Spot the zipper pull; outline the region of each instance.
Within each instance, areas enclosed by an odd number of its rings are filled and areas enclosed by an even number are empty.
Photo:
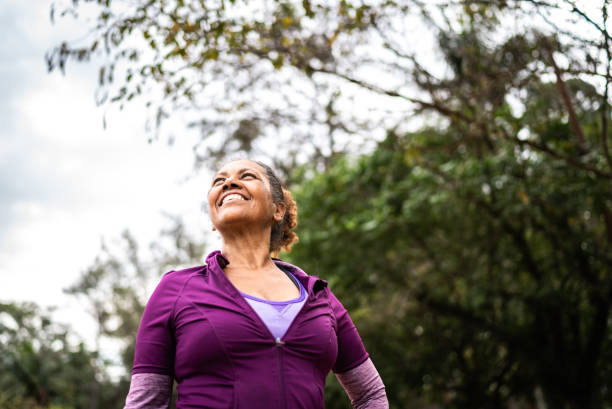
[[[285,344],[285,342],[280,339],[282,338],[278,337],[275,340],[276,346],[280,346],[279,347]]]

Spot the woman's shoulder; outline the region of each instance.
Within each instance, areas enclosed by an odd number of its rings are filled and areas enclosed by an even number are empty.
[[[201,274],[205,271],[206,267],[204,264],[200,266],[196,266],[183,269],[173,270],[169,271],[162,276],[156,288],[155,292],[171,295],[178,295],[183,288],[192,277],[196,275]]]
[[[162,280],[166,279],[173,280],[182,280],[187,279],[192,276],[196,274],[200,274],[204,272],[206,268],[206,264],[177,270],[171,270],[166,273],[162,276]]]

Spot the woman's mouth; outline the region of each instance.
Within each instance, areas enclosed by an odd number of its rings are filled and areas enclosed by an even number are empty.
[[[241,201],[247,200],[241,195],[237,193],[232,193],[227,195],[222,198],[219,204],[219,208],[220,207],[224,204],[232,201],[236,201],[243,200]]]

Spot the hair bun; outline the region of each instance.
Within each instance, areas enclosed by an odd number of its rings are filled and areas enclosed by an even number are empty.
[[[291,249],[292,245],[298,241],[298,237],[296,233],[292,231],[297,225],[297,205],[289,190],[283,187],[280,181],[272,169],[267,165],[261,162],[256,161],[266,172],[270,185],[272,197],[274,203],[284,203],[286,209],[284,217],[281,221],[273,223],[271,231],[270,242],[270,254],[277,255],[281,249],[287,252]]]
[[[287,252],[289,252],[293,244],[299,241],[297,234],[293,230],[297,225],[297,205],[291,194],[287,189],[283,188],[284,200],[286,207],[286,211],[283,220],[282,242],[280,244],[280,248]]]

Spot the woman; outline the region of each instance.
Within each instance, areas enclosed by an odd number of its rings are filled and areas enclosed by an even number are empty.
[[[282,248],[287,249],[298,239],[292,230],[297,224],[296,204],[268,166],[248,160],[238,160],[225,165],[214,177],[208,195],[208,206],[213,228],[219,231],[223,239],[222,251],[215,251],[208,255],[205,266],[166,273],[147,304],[138,332],[131,385],[125,408],[168,408],[173,377],[177,382],[177,408],[318,409],[324,407],[323,391],[326,376],[332,368],[356,408],[376,409],[388,407],[383,383],[373,365],[347,312],[322,280],[308,275],[297,267],[270,257]]]

